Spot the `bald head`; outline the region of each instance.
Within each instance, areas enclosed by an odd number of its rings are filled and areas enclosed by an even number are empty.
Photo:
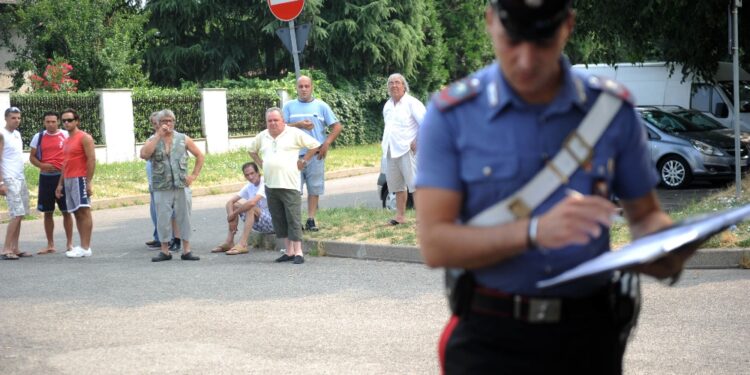
[[[297,87],[296,85],[297,90],[298,100],[304,102],[308,102],[312,101],[312,97],[313,87],[311,78],[303,75],[297,79]]]

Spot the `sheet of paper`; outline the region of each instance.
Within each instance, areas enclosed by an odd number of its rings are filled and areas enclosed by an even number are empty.
[[[677,223],[669,228],[638,239],[627,245],[615,251],[608,252],[550,279],[539,281],[536,287],[545,288],[557,285],[580,278],[600,273],[624,268],[653,261],[687,244],[697,241],[703,241],[735,224],[750,218],[750,204],[741,207],[730,209],[713,214],[696,216]]]

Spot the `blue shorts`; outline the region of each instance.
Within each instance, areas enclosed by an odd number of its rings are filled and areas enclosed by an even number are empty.
[[[86,177],[73,177],[64,179],[64,186],[66,199],[66,203],[68,210],[67,212],[74,212],[83,207],[90,207],[91,205],[90,198],[86,190],[87,186]]]
[[[55,203],[56,203],[61,212],[67,212],[67,208],[65,191],[63,189],[61,198],[56,198],[55,193],[60,178],[60,174],[55,175],[51,175],[39,174],[38,203],[37,209],[41,212],[53,212],[55,209]]]
[[[307,191],[308,195],[312,195],[319,196],[324,194],[324,187],[325,159],[319,160],[317,155],[314,155],[308,162],[301,172],[301,181],[300,192],[302,192],[305,185],[307,186]]]

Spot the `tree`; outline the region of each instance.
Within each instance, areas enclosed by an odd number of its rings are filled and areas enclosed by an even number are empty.
[[[148,82],[141,71],[141,56],[140,41],[143,37],[143,27],[146,17],[141,13],[136,0],[22,0],[19,5],[12,6],[12,11],[3,15],[2,24],[15,33],[2,33],[0,43],[8,48],[16,57],[6,65],[15,72],[14,87],[20,87],[24,81],[23,74],[27,71],[43,72],[49,59],[65,59],[75,68],[72,74],[78,81],[81,90],[118,86],[131,86]],[[21,36],[24,40],[14,40],[13,35]]]
[[[578,13],[576,27],[573,37],[566,51],[574,63],[665,61],[684,64],[682,74],[693,72],[704,77],[711,77],[717,66],[718,61],[729,61],[728,48],[728,11],[729,1],[649,0],[616,1],[579,0],[574,3]],[[750,27],[750,11],[740,7],[739,18],[741,51],[750,51],[750,40],[742,30]],[[750,63],[750,55],[740,54],[741,62],[747,67]]]
[[[462,78],[485,65],[489,64],[494,58],[491,44],[485,30],[484,10],[487,4],[486,0],[444,0],[436,2],[437,10],[443,30],[443,36],[450,58],[446,60],[446,66],[448,70],[450,79],[452,81]]]

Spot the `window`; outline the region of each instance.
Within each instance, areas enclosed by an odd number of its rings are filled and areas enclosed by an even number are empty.
[[[703,112],[713,113],[717,103],[723,103],[723,101],[717,90],[712,85],[704,84],[694,84],[691,99],[690,108]]]

